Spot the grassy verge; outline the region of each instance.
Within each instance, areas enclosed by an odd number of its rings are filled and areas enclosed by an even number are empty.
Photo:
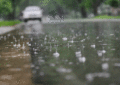
[[[95,16],[94,19],[120,19],[120,16],[111,16],[105,15],[101,15],[99,16]]]
[[[16,20],[12,21],[0,21],[0,27],[3,26],[12,26],[16,24],[21,23],[20,21]]]

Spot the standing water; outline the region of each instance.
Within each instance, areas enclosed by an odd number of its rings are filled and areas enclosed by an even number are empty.
[[[59,84],[66,85],[119,85],[120,83],[120,65],[119,56],[120,56],[119,52],[119,48],[120,44],[119,45],[120,37],[120,29],[119,22],[81,22],[76,23],[65,23],[51,24],[47,24],[43,25],[45,34],[41,35],[32,34],[33,41],[31,41],[31,45],[30,49],[37,48],[35,49],[39,50],[37,55],[33,53],[33,50],[31,50],[32,62],[35,66],[32,70],[36,72],[33,75],[33,82],[38,83],[36,84],[51,85],[61,85]],[[41,69],[36,69],[35,67],[39,67]]]
[[[39,23],[32,23],[32,26],[28,24],[26,24],[25,29],[20,29],[22,30],[15,34],[17,35],[12,35],[12,33],[7,36],[0,36],[0,41],[4,46],[0,47],[2,48],[5,46],[9,47],[4,44],[5,41],[10,44],[12,48],[9,49],[15,49],[13,53],[14,55],[17,51],[20,55],[15,55],[13,56],[5,54],[8,56],[11,56],[12,58],[16,58],[22,55],[25,56],[22,58],[27,58],[28,54],[28,51],[26,51],[26,47],[28,47],[31,58],[31,67],[30,65],[32,72],[32,82],[36,85],[89,85],[120,85],[120,53],[120,33],[120,29],[119,22],[115,22],[111,21],[105,22],[106,21],[103,22],[79,22],[63,23],[47,24],[43,24],[43,30],[39,29],[42,27]],[[20,68],[13,68],[8,71],[12,71],[17,72],[15,71],[21,72],[24,70]],[[7,64],[8,68],[9,67],[13,65]],[[12,78],[13,77],[9,76],[8,79]],[[9,37],[10,41],[9,42],[7,41]],[[0,60],[2,55],[0,53]],[[5,52],[7,48],[5,48]]]

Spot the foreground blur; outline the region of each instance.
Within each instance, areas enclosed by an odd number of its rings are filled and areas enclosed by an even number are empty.
[[[120,34],[119,36],[120,29],[119,22],[109,22],[111,21],[105,22],[79,22],[75,23],[73,22],[69,23],[47,24],[43,24],[43,27],[42,24],[38,21],[30,21],[25,24],[24,28],[21,28],[21,30],[15,31],[6,35],[2,36],[0,36],[0,41],[4,43],[7,42],[4,46],[1,46],[1,50],[5,47],[6,49],[10,48],[15,49],[19,51],[24,53],[24,55],[31,56],[31,62],[32,82],[36,85],[42,84],[45,85],[61,85],[59,84],[66,85],[115,85],[119,85],[120,83],[119,81],[120,77],[119,66],[120,68],[119,55],[120,57],[119,50],[120,52],[119,46]],[[0,61],[7,59],[4,55],[5,54],[1,52],[1,57]],[[17,58],[17,53],[14,57],[11,52],[7,51],[6,53],[10,53],[12,58]],[[24,48],[25,50],[27,45],[29,50],[30,51],[22,51]],[[18,68],[20,69],[16,69],[21,71],[21,67]],[[14,66],[13,64],[10,66]],[[1,67],[2,71],[3,67]],[[23,61],[25,60],[20,60]]]

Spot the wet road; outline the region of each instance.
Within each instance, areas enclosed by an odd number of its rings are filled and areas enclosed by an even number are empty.
[[[40,22],[36,21],[33,21],[26,23],[24,27],[19,30],[17,30],[8,34],[1,36],[0,37],[0,43],[1,41],[0,49],[0,53],[1,71],[6,71],[10,66],[14,66],[13,62],[17,61],[16,59],[21,57],[21,59],[18,63],[16,62],[17,67],[10,67],[17,71],[22,69],[23,72],[33,73],[32,74],[25,77],[27,78],[29,83],[25,85],[30,85],[33,81],[33,85],[87,85],[120,85],[120,51],[119,46],[120,48],[120,42],[119,44],[120,38],[120,28],[119,23],[118,21],[112,22],[114,21],[102,22],[77,22],[50,24],[43,24],[43,26]],[[9,66],[5,68],[4,66],[8,61],[6,60],[10,60],[9,64],[6,65]],[[28,66],[24,68],[29,68],[28,72],[24,69],[23,71],[23,68],[24,66]],[[23,64],[19,64],[22,66],[18,66],[19,62],[26,63],[25,65]],[[26,74],[20,73],[24,76]],[[23,83],[18,85],[24,85]],[[6,78],[8,78],[11,76],[9,75],[6,76],[10,76]],[[15,85],[13,84],[7,84],[10,85]],[[1,80],[0,81],[4,82],[5,81]],[[32,78],[32,80],[29,79]],[[31,67],[31,72],[30,70]]]

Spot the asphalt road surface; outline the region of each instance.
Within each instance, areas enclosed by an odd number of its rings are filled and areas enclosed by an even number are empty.
[[[108,20],[110,21],[103,20],[93,21],[95,20],[89,21],[80,21],[76,20],[78,21],[72,21],[60,22],[54,21],[50,23],[42,23],[38,21],[30,21],[26,23],[24,23],[24,26],[19,29],[13,31],[0,36],[0,84],[3,85],[118,85],[120,84],[119,79],[120,81],[120,57],[119,59],[120,53],[120,43],[119,45],[120,37],[120,31],[119,20]]]

